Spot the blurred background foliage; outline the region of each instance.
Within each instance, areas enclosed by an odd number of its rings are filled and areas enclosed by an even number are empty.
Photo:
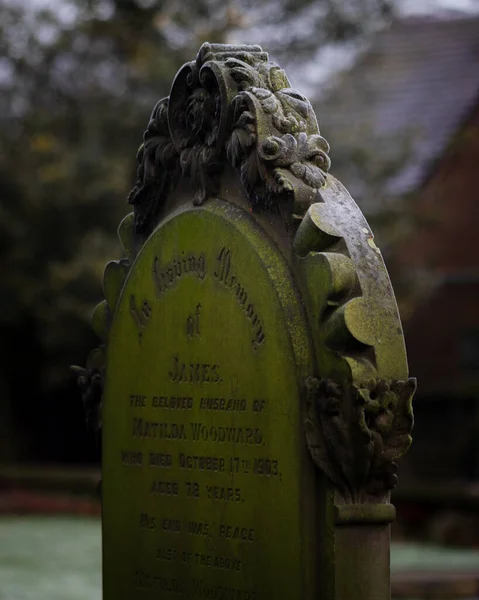
[[[85,460],[85,435],[80,399],[68,372],[68,364],[81,363],[95,341],[89,325],[92,309],[101,297],[101,281],[104,263],[121,255],[115,231],[123,215],[130,211],[125,199],[134,180],[136,152],[151,109],[158,99],[168,94],[174,74],[183,63],[193,58],[202,41],[261,43],[271,56],[296,75],[292,83],[298,87],[320,68],[317,52],[327,49],[352,48],[389,22],[394,13],[390,0],[269,0],[259,5],[251,0],[226,3],[219,0],[160,1],[146,0],[65,0],[61,2],[0,1],[0,245],[2,272],[0,299],[0,391],[2,395],[0,426],[0,459]],[[342,153],[340,142],[335,156],[339,167],[348,165],[351,151],[357,153],[356,165],[368,160],[374,149],[365,145]],[[370,186],[387,176],[399,159],[396,155],[369,168]],[[327,112],[327,101],[319,105],[320,117]],[[360,180],[366,171],[357,166]]]

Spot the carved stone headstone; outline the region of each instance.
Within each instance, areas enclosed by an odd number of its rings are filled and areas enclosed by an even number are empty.
[[[104,279],[105,300],[96,309],[92,325],[102,341],[79,374],[89,421],[102,429],[103,593],[104,599],[169,598],[233,600],[389,598],[389,523],[395,516],[388,495],[396,483],[396,460],[408,449],[413,421],[411,402],[416,383],[408,377],[402,329],[387,272],[366,220],[343,186],[329,174],[328,144],[320,134],[309,100],[291,88],[286,75],[258,46],[203,45],[196,59],[179,70],[169,96],[155,106],[138,155],[138,178],[129,198],[134,210],[119,226],[125,259],[107,264]]]

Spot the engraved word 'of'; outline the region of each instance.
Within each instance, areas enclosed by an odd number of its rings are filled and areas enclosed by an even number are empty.
[[[187,317],[186,326],[186,330],[187,336],[191,339],[194,337],[200,337],[200,314],[202,306],[199,302],[196,306],[195,312]]]

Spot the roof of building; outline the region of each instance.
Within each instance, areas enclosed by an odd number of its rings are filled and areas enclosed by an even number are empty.
[[[441,19],[415,17],[397,21],[388,29],[378,34],[371,47],[361,56],[352,70],[342,76],[332,94],[339,94],[348,100],[339,103],[324,121],[332,132],[337,127],[349,127],[352,120],[358,123],[370,123],[374,135],[394,138],[403,132],[411,131],[412,139],[408,158],[399,172],[390,182],[390,190],[394,195],[411,192],[422,184],[428,175],[434,162],[441,156],[454,134],[479,103],[479,18]]]

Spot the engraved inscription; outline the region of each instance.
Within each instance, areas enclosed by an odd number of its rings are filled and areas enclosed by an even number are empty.
[[[187,496],[190,498],[199,498],[200,496],[200,488],[198,483],[196,482],[187,482],[185,483]]]
[[[226,570],[241,571],[242,567],[242,560],[235,557],[230,557],[219,555],[207,554],[200,552],[193,552],[183,551],[179,552],[173,548],[165,548],[159,547],[156,552],[156,559],[162,561],[173,562],[178,560],[183,563],[188,564],[192,564],[207,568]],[[207,536],[209,530],[208,523],[201,523],[191,522],[194,531],[188,532],[193,535]],[[207,526],[202,528],[202,525]],[[198,527],[198,532],[195,531]]]
[[[242,412],[246,411],[246,399],[224,398],[218,398],[202,397],[200,400],[200,405],[199,407],[201,411],[213,411],[236,412]]]
[[[179,356],[175,355],[173,358],[172,368],[168,372],[169,379],[174,383],[220,383],[222,380],[219,373],[219,365],[206,363],[189,363],[181,362]]]
[[[180,533],[181,531],[181,521],[178,519],[163,518],[161,521],[161,529],[166,532]]]
[[[149,463],[148,463],[150,467],[165,468],[171,468],[172,464],[172,457],[170,454],[156,453],[150,452],[149,455]]]
[[[224,205],[212,199],[205,212],[193,215],[177,196],[178,227],[163,217],[136,258],[121,290],[111,328],[104,388],[108,402],[104,402],[105,431],[103,456],[109,475],[103,488],[103,498],[109,510],[105,522],[111,535],[106,536],[104,568],[111,596],[123,600],[130,598],[163,598],[167,600],[263,600],[267,598],[298,597],[316,577],[310,564],[304,582],[301,570],[309,546],[302,543],[310,523],[310,505],[302,503],[303,488],[309,492],[310,474],[299,467],[303,450],[301,400],[296,370],[307,369],[313,360],[302,311],[286,261],[268,250],[269,241],[256,228],[246,235],[249,219],[228,226],[228,218],[242,217],[239,212],[224,213]],[[201,227],[212,218],[217,224],[205,238]],[[157,232],[166,227],[163,238]]]
[[[262,412],[266,407],[266,401],[264,400],[254,400],[253,403],[253,412],[258,413]]]
[[[201,305],[202,304],[198,303],[195,310],[194,314],[188,316],[186,323],[186,331],[187,335],[190,339],[196,336],[196,337],[200,337],[200,319]]]
[[[253,473],[257,475],[272,476],[279,476],[278,465],[278,460],[262,459],[254,459],[253,464]]]
[[[202,281],[206,275],[206,259],[203,253],[198,256],[194,253],[190,252],[186,255],[183,250],[180,255],[164,265],[160,265],[160,260],[158,256],[154,257],[152,270],[153,278],[157,295],[159,296],[175,285],[177,281],[187,275],[196,277]]]
[[[249,542],[257,542],[255,530],[253,528],[241,527],[231,525],[221,524],[219,531],[219,537],[221,538],[233,540],[239,540]]]
[[[179,467],[182,469],[217,472],[220,473],[225,471],[225,460],[223,457],[211,456],[202,456],[186,455],[180,452],[179,457]]]
[[[239,559],[200,553],[182,552],[181,557],[181,561],[185,563],[198,565],[202,567],[229,570],[240,571],[242,567],[242,561]]]
[[[193,593],[196,597],[203,598],[207,600],[257,600],[257,595],[254,590],[240,589],[213,584],[209,584],[202,580],[193,579]]]
[[[143,464],[143,453],[135,450],[126,450],[121,449],[121,461],[124,466],[134,466],[141,467]]]
[[[231,273],[231,251],[223,246],[217,258],[217,266],[214,272],[214,277],[225,286],[231,290],[235,295],[240,306],[244,312],[252,327],[254,336],[251,341],[252,345],[255,350],[264,342],[265,336],[262,322],[256,311],[253,303],[245,288],[240,282],[237,276]]]
[[[141,418],[134,417],[132,421],[132,434],[133,438],[148,438],[174,440],[186,440],[186,430],[184,424],[169,423],[165,422],[148,421]]]
[[[146,408],[146,396],[142,395],[134,394],[130,394],[129,399],[129,405],[130,407],[141,408]]]
[[[173,410],[191,410],[193,407],[193,397],[159,396],[153,396],[151,405],[153,408],[157,408]]]
[[[177,553],[176,549],[168,548],[158,548],[156,554],[156,558],[159,560],[171,561],[175,561],[176,559]]]
[[[141,513],[140,516],[139,524],[140,528],[149,529],[155,529],[156,527],[156,517],[150,515],[146,513]]]
[[[190,424],[193,441],[209,441],[223,443],[254,445],[260,445],[263,441],[263,437],[261,431],[257,428],[232,427],[212,426],[205,425],[200,422]]]
[[[149,421],[142,418],[133,417],[132,422],[132,438],[162,439],[171,440],[184,440],[189,439],[196,442],[207,441],[221,443],[241,444],[250,445],[259,445],[263,443],[263,436],[261,430],[257,428],[237,427],[207,426],[200,422],[195,422],[189,423],[190,427],[189,430],[182,424],[153,421]]]
[[[137,589],[149,591],[155,591],[165,593],[176,596],[183,596],[187,595],[208,600],[257,600],[258,596],[255,590],[236,588],[209,583],[201,579],[193,579],[189,581],[178,578],[172,578],[153,574],[147,572],[142,569],[137,569],[134,573],[134,584]],[[196,561],[196,564],[209,567],[219,565],[219,559],[215,564],[215,559],[203,554],[197,553],[191,553],[191,560],[188,556],[187,552],[184,562],[192,562]],[[236,561],[234,569],[237,570],[241,569],[241,561]],[[228,566],[233,563],[230,559]]]
[[[150,493],[155,495],[166,496],[179,496],[179,487],[177,482],[161,481],[156,481],[156,480],[152,482],[150,489]]]
[[[225,487],[205,485],[207,493],[208,499],[213,500],[228,502],[240,502],[242,501],[240,488]]]
[[[264,325],[247,290],[236,274],[232,272],[231,260],[232,254],[230,249],[223,246],[216,259],[216,268],[213,274],[215,278],[233,293],[250,324],[253,332],[251,343],[255,351],[265,341]],[[207,267],[206,258],[204,253],[197,255],[193,252],[186,254],[183,250],[179,256],[174,257],[171,261],[161,264],[158,256],[154,256],[152,272],[156,293],[158,297],[169,289],[174,287],[177,281],[187,275],[196,277],[200,280],[204,280],[207,274]],[[190,339],[200,336],[200,324],[201,304],[198,303],[194,313],[189,315],[186,320],[186,333]],[[141,310],[136,309],[134,296],[131,295],[131,311],[140,329],[139,335],[151,313],[151,306],[145,301]]]
[[[248,485],[244,491],[236,483],[235,476],[281,478],[278,461],[261,454],[242,456],[241,447],[256,447],[266,445],[261,427],[247,427],[242,419],[249,413],[259,425],[268,403],[265,399],[237,397],[239,388],[237,379],[233,377],[228,391],[221,389],[222,396],[171,395],[171,390],[159,388],[156,395],[131,393],[127,395],[127,404],[131,412],[131,438],[135,440],[179,441],[178,452],[155,451],[155,447],[148,447],[146,452],[127,447],[120,452],[123,466],[155,469],[144,487],[151,499],[156,498],[159,514],[140,513],[139,526],[150,538],[148,531],[160,529],[164,540],[176,538],[175,545],[181,542],[181,535],[203,542],[210,550],[213,538],[229,543],[233,555],[236,545],[258,543],[257,531],[252,527],[224,522],[216,523],[200,518],[180,518],[176,510],[180,498],[199,506],[206,500],[222,512],[228,506],[240,505],[250,498]],[[138,589],[153,591],[173,597],[182,596],[215,600],[226,599],[257,599],[257,591],[218,585],[214,580],[171,577],[168,573],[148,573],[140,567],[135,572],[135,584]],[[199,361],[197,356],[192,360],[175,353],[164,372],[162,385],[185,384],[186,393],[192,393],[187,385],[222,384],[224,372],[216,361]],[[218,256],[214,278],[234,294],[247,319],[253,334],[251,343],[255,351],[265,341],[264,327],[247,290],[232,271],[231,251],[224,246]],[[153,550],[158,566],[173,561],[196,566],[206,570],[242,571],[243,561],[235,556],[217,555],[208,551],[162,547]],[[198,257],[190,253],[189,258],[175,259],[161,267],[156,256],[153,271],[158,296],[171,288],[186,274],[202,279],[206,278],[206,260],[202,254]],[[197,302],[184,322],[183,330],[190,341],[201,337],[205,320],[202,302]],[[183,443],[217,444],[231,451],[196,453]],[[144,328],[148,319],[142,310],[138,311],[134,305],[138,326]],[[185,422],[187,410],[202,420]],[[178,481],[176,474],[188,472],[191,479]],[[201,473],[208,473],[212,480],[202,481]],[[168,502],[168,511],[165,515],[163,502]],[[132,295],[132,312],[135,299]]]
[[[200,536],[209,536],[210,532],[209,522],[204,522],[188,521],[188,531],[189,535]]]
[[[135,587],[139,589],[157,591],[173,594],[182,595],[186,595],[186,582],[183,580],[156,575],[145,572],[140,569],[135,571]]]

